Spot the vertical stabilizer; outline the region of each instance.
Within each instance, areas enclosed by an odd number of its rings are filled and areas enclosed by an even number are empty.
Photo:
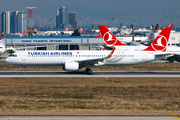
[[[154,30],[158,30],[158,25],[157,23],[154,29]]]
[[[164,28],[161,32],[149,46],[145,49],[142,51],[158,51],[165,52],[167,48],[168,43],[171,30],[173,26],[172,24],[168,27],[170,28]]]
[[[105,43],[105,45],[114,46],[126,46],[126,44],[121,43],[109,30],[106,26],[98,26],[101,33],[103,39]]]

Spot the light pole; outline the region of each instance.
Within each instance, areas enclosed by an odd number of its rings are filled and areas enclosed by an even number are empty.
[[[113,28],[113,23],[114,17],[112,17],[111,20],[111,25]]]
[[[81,21],[83,17],[82,17],[78,20],[80,20],[80,29],[81,27]]]

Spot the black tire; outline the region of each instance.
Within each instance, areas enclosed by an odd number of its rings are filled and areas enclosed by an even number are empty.
[[[27,72],[24,70],[22,70],[22,73],[25,74]]]
[[[85,69],[87,70],[85,70],[87,74],[92,74],[92,70],[88,68]]]
[[[92,70],[90,68],[88,71],[88,74],[92,74]]]

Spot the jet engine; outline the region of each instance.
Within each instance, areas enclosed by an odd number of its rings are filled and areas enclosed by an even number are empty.
[[[79,68],[79,63],[77,62],[65,62],[64,67],[63,65],[63,70],[68,71],[77,71]]]

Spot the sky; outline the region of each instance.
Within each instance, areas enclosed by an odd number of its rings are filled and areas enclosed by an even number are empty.
[[[162,24],[168,24],[168,19],[170,23],[172,21],[178,25],[179,24],[180,14],[180,0],[0,0],[1,5],[0,10],[0,12],[7,11],[26,11],[27,14],[27,9],[24,7],[37,7],[37,8],[34,14],[34,17],[42,16],[45,17],[55,16],[56,14],[56,9],[59,7],[64,6],[67,8],[68,12],[77,12],[79,15],[79,17],[90,18],[88,19],[103,20],[109,20],[109,22],[112,17],[117,20],[125,22],[125,21],[129,21],[129,24],[133,22],[139,24],[141,23],[146,24],[150,23],[151,22],[149,21],[156,22],[162,22]],[[166,19],[166,22],[162,21]]]

